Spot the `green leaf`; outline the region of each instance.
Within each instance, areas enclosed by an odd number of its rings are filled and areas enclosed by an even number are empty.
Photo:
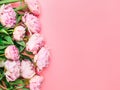
[[[3,49],[4,49],[8,46],[0,46],[0,50]]]
[[[25,84],[23,80],[21,79],[17,79],[16,81],[10,82],[10,85],[14,87],[15,89],[16,90],[24,88]]]
[[[20,50],[18,51],[22,52],[25,48],[26,47],[21,46],[17,48]]]
[[[18,23],[21,21],[22,17],[22,15],[20,15],[19,17],[18,15],[17,22]]]
[[[0,54],[4,54],[4,50],[2,50],[1,49]]]
[[[4,39],[10,44],[14,44],[11,37],[9,36],[5,36]]]
[[[4,74],[4,69],[2,68],[0,68],[0,82],[2,80],[5,75]]]
[[[11,37],[13,34],[14,29],[8,29],[7,31]]]
[[[25,47],[17,45],[16,45],[19,51],[19,52],[23,52],[25,48]]]
[[[0,32],[2,34],[7,34],[8,35],[7,31],[5,29],[1,29]]]
[[[25,10],[27,7],[27,5],[23,5],[21,6],[20,6],[14,9],[16,11]]]
[[[25,42],[24,41],[20,41],[16,43],[20,45],[24,47],[25,47]]]
[[[6,31],[11,32],[15,31],[13,30],[15,29],[9,29]]]
[[[19,84],[24,85],[24,84],[23,80],[19,79],[15,80],[17,81],[11,82],[9,83],[12,85],[18,85]]]
[[[6,41],[2,41],[1,40],[2,44],[8,45],[12,44]]]
[[[4,81],[7,87],[7,90],[13,90],[13,88],[10,84],[6,79],[6,78],[5,76],[2,80]]]
[[[6,59],[5,55],[1,55],[3,56],[0,56],[0,61],[5,61]]]
[[[22,88],[22,90],[31,90],[27,88],[26,88]]]
[[[29,56],[21,54],[21,58],[22,60],[25,59],[30,60],[32,63],[33,61]]]
[[[3,41],[1,34],[0,37],[0,45],[5,45],[2,43],[2,39]]]
[[[9,90],[13,90],[17,90],[13,88],[15,87],[11,86],[8,88],[6,89]]]
[[[31,55],[33,55],[33,53],[28,51],[24,51],[28,54]]]
[[[25,48],[25,46],[26,46],[24,41],[20,41],[18,42],[14,41],[15,45],[16,45],[20,52],[23,52]]]
[[[0,0],[0,5],[5,4],[7,4],[17,2],[21,0],[2,0],[1,2]]]
[[[0,35],[0,44],[1,46],[5,45],[9,45],[14,44],[11,37],[7,35],[8,36],[3,35]]]
[[[25,86],[17,86],[16,89],[21,89]]]

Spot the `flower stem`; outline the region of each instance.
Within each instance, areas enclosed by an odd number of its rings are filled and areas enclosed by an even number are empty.
[[[2,84],[5,88],[6,86],[6,85],[4,81],[2,81]]]
[[[0,1],[0,6],[2,4],[6,4],[10,3],[19,2],[21,0],[2,0],[4,1]]]
[[[7,31],[12,31],[13,33],[14,29],[10,29],[10,30]]]
[[[2,88],[4,90],[8,89],[7,88],[1,85],[0,84],[0,88]]]
[[[0,56],[4,56],[6,54],[1,54]]]

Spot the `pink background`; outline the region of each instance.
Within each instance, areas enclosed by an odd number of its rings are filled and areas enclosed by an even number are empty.
[[[45,77],[41,90],[120,90],[120,0],[41,0],[41,13],[42,13],[41,17],[42,33],[45,38],[47,42],[48,47],[51,49],[52,57],[49,67],[42,73]]]

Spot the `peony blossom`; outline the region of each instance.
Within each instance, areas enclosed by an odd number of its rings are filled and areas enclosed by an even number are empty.
[[[26,79],[28,79],[32,78],[35,74],[35,68],[33,64],[28,60],[22,60],[21,65],[21,76]]]
[[[44,47],[42,47],[38,53],[39,54],[36,54],[34,58],[34,62],[36,62],[36,64],[39,70],[41,70],[48,65],[48,61],[50,56],[50,54],[48,50],[49,49],[47,49]]]
[[[39,16],[40,14],[40,4],[39,0],[34,0],[34,3],[33,0],[25,0],[25,2],[28,6],[29,10],[35,15]]]
[[[43,44],[43,36],[42,38],[40,34],[33,34],[29,39],[29,40],[26,44],[26,50],[32,52],[34,53],[32,54],[36,54],[40,48]]]
[[[13,36],[14,40],[19,41],[23,40],[23,39],[25,36],[25,28],[22,26],[18,26],[14,29]]]
[[[11,45],[9,46],[5,49],[5,55],[7,59],[15,60],[19,60],[20,55],[19,57],[19,51],[16,47],[15,45]]]
[[[13,61],[7,60],[5,63],[5,67],[6,71],[5,74],[7,81],[15,81],[18,77],[19,79],[20,73],[20,61],[19,60],[17,61]]]
[[[40,33],[41,28],[40,25],[40,20],[35,16],[31,14],[27,13],[25,13],[25,14],[22,18],[23,23],[24,22],[27,27],[30,34],[35,33]]]
[[[9,5],[2,5],[0,9],[0,21],[3,26],[10,28],[15,26],[16,22],[16,14],[14,10],[15,9],[13,9],[11,4],[7,4]]]
[[[30,90],[40,90],[41,84],[43,80],[43,77],[41,76],[35,75],[32,79],[31,77],[30,84]]]

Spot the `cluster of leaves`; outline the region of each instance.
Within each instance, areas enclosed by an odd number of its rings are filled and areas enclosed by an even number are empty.
[[[5,55],[4,53],[6,48],[10,45],[14,45],[19,49],[20,55],[20,60],[25,59],[30,59],[28,60],[32,61],[31,57],[29,55],[33,54],[32,53],[25,51],[25,45],[26,47],[25,42],[26,42],[25,40],[21,41],[14,41],[13,38],[13,33],[14,29],[12,28],[6,28],[0,24],[0,63],[1,65],[1,61],[5,61],[6,59]],[[4,70],[5,72],[5,68],[4,67],[0,67],[0,90],[28,90],[30,89],[26,88],[26,85],[28,85],[28,81],[27,81],[24,79],[20,78],[13,82],[8,82],[5,77]],[[17,21],[16,25],[20,25],[18,24],[21,23],[21,19],[23,15],[24,14],[19,13],[20,10],[22,13],[23,8],[25,11],[26,6],[21,6],[13,9],[16,11],[17,15]],[[0,5],[4,4],[2,3],[6,4],[14,2],[22,1],[24,0],[0,0]],[[27,54],[24,54],[25,53]]]
[[[12,82],[8,82],[4,76],[3,75],[3,79],[4,80],[0,81],[0,90],[29,90],[26,86],[27,83],[28,85],[28,81],[26,81],[23,79],[17,79],[16,81]]]

